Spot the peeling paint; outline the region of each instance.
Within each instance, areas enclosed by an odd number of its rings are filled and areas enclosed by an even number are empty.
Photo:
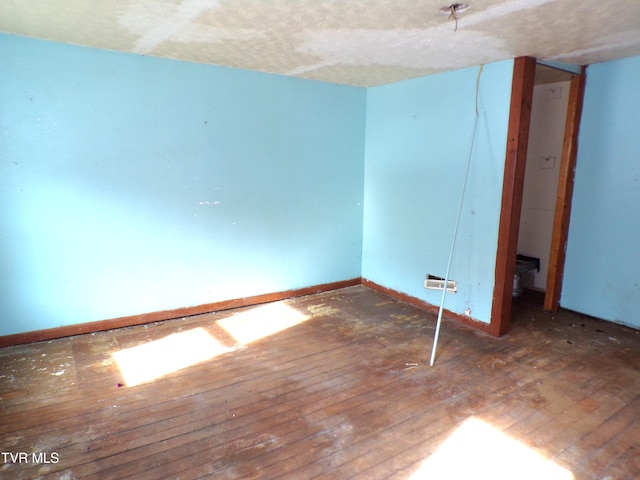
[[[136,53],[144,54],[151,53],[162,44],[170,41],[185,44],[199,43],[208,45],[214,43],[229,41],[244,41],[259,38],[265,35],[263,30],[251,28],[228,28],[204,24],[197,19],[207,13],[218,9],[221,2],[217,0],[186,0],[176,5],[146,1],[134,3],[119,16],[119,24],[131,33],[139,37],[132,49]]]
[[[442,4],[429,5],[425,2],[404,2],[355,0],[348,2],[325,0],[298,2],[234,2],[219,0],[117,0],[93,6],[89,15],[82,1],[72,0],[57,2],[35,2],[27,11],[20,1],[14,0],[3,6],[3,31],[38,38],[47,38],[59,42],[245,69],[310,78],[351,85],[372,86],[435,73],[448,69],[469,67],[524,55],[533,55],[541,59],[559,59],[576,65],[589,64],[638,55],[640,50],[637,26],[640,3],[624,0],[570,2],[559,0],[486,0],[475,4],[459,18],[459,26],[455,34],[451,22],[437,10]],[[54,19],[43,23],[43,18]]]

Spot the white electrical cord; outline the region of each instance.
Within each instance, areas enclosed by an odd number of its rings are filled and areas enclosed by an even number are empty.
[[[466,168],[455,226],[444,280],[444,286],[440,303],[430,361],[430,366],[434,365],[435,358],[445,301],[450,272],[453,256],[461,215],[468,177],[471,161],[477,128],[479,114],[478,103],[480,77],[483,69],[483,64],[479,68],[476,84],[475,101],[475,116],[472,136]]]

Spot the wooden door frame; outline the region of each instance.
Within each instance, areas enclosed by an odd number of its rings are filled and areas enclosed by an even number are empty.
[[[545,294],[544,309],[550,311],[557,311],[559,307],[564,268],[574,181],[577,156],[577,145],[586,79],[586,70],[584,66],[580,74],[573,76],[571,80],[564,134],[558,184],[548,270]]]
[[[489,330],[492,335],[501,336],[509,331],[511,318],[512,296],[524,183],[536,65],[536,59],[531,57],[517,57],[514,62],[514,67],[508,128],[506,153],[496,259],[495,277],[490,326]],[[545,302],[545,310],[557,310],[559,306],[573,188],[574,174],[577,155],[577,143],[586,76],[584,67],[580,75],[573,76],[571,83],[560,166],[558,190],[555,209],[549,270],[546,287]]]
[[[536,59],[531,57],[519,57],[514,60],[513,75],[504,172],[496,258],[495,277],[489,333],[496,336],[501,336],[508,332],[510,324],[513,285],[524,182],[525,171],[536,64]]]

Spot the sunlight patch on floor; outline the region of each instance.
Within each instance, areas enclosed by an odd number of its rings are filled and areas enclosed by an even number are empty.
[[[228,347],[217,340],[201,326],[187,331],[172,334],[166,337],[133,347],[122,349],[112,354],[120,369],[125,385],[129,387],[149,382],[182,369],[205,361],[234,350],[235,347]],[[240,345],[246,345],[302,323],[312,317],[282,303],[277,302],[262,305],[237,313],[216,322],[218,326],[225,330]]]
[[[125,383],[129,387],[146,383],[184,368],[210,359],[216,356],[232,350],[219,342],[214,338],[202,327],[172,334],[166,337],[133,347],[122,349],[112,354],[119,367]]]
[[[276,302],[258,306],[217,321],[216,323],[235,339],[239,344],[248,344],[295,326],[309,319],[310,317],[283,303]]]
[[[410,480],[426,480],[473,479],[482,480],[486,479],[497,480],[574,480],[574,475],[568,470],[550,460],[521,442],[510,437],[483,420],[473,417],[468,419],[445,440],[435,453],[425,460],[416,472],[411,476]]]

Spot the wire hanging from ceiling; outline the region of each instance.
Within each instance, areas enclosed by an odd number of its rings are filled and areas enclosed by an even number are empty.
[[[478,98],[479,100],[479,87],[481,76],[483,69],[483,65],[480,65],[476,81],[475,96],[475,112],[472,137],[468,155],[459,206],[458,208],[451,246],[443,284],[444,286],[438,313],[436,326],[430,361],[430,366],[434,365],[435,358],[444,307],[448,284],[450,277],[450,271],[454,252],[463,205],[469,173],[477,129],[479,113]]]
[[[455,24],[454,33],[458,28],[458,14],[465,11],[469,8],[469,5],[464,3],[452,3],[451,5],[445,6],[440,9],[440,12],[444,14],[448,14],[448,20],[454,20]]]

